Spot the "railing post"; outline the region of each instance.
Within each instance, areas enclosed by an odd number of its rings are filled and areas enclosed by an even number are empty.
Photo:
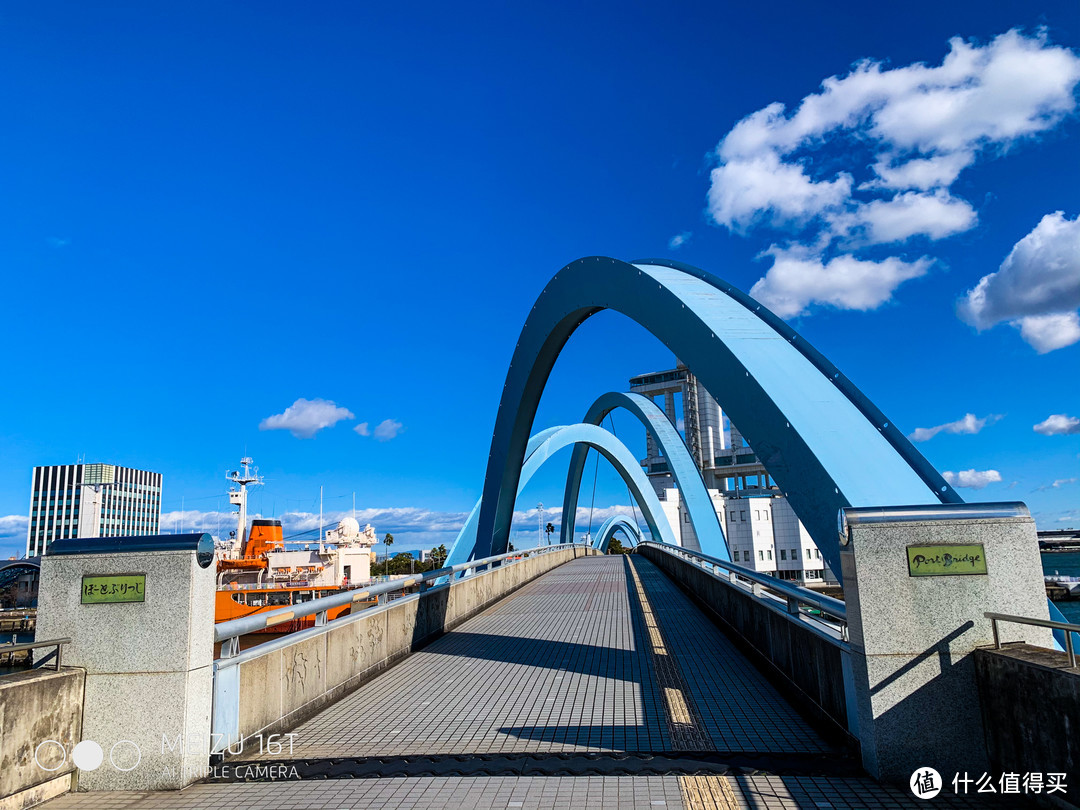
[[[995,649],[1001,649],[1001,644],[998,629],[997,621],[996,617],[991,619],[992,632],[994,644]]]
[[[1074,650],[1072,636],[1072,632],[1066,631],[1065,636],[1066,642],[1065,646],[1070,668],[1077,668],[1077,663],[1074,654]]]
[[[800,604],[798,598],[794,596],[789,596],[787,599],[787,609],[789,614],[796,615],[800,615]]]

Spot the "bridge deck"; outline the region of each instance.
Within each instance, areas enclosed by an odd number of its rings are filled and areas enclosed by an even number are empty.
[[[580,559],[556,569],[449,633],[294,730],[294,757],[301,758],[538,752],[660,751],[825,752],[831,750],[788,703],[664,574],[642,557],[606,556]]]
[[[240,808],[551,808],[778,808],[913,808],[925,805],[903,789],[879,785],[859,773],[853,761],[827,744],[675,585],[645,558],[618,556],[583,558],[555,569],[421,650],[296,729],[291,761],[305,781],[202,783],[178,793],[123,793],[69,794],[46,804],[47,810],[233,810]],[[947,807],[983,807],[975,798],[945,798],[935,800]],[[714,775],[691,775],[700,764]]]

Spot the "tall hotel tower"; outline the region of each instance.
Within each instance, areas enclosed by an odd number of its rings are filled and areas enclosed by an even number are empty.
[[[43,554],[53,540],[68,538],[91,538],[158,534],[160,520],[162,476],[158,473],[99,463],[35,467],[33,471],[27,551],[28,558]]]

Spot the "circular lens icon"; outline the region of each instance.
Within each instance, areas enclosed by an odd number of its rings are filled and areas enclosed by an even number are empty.
[[[912,774],[909,784],[911,791],[917,798],[925,800],[932,799],[939,794],[943,786],[941,775],[935,769],[927,767],[920,767]]]
[[[90,740],[83,740],[76,745],[71,753],[71,758],[74,765],[82,771],[92,771],[97,769],[102,764],[104,757],[104,753],[102,748],[97,742]]]

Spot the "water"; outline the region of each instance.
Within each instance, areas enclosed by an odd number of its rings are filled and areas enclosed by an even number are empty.
[[[0,632],[0,645],[11,643],[13,640],[17,643],[26,643],[34,640],[34,632]],[[7,666],[7,656],[0,656],[0,676],[8,673],[25,671],[28,668],[24,666]]]
[[[1054,552],[1041,554],[1044,574],[1065,576],[1080,577],[1080,552]],[[1072,601],[1058,601],[1054,603],[1069,622],[1080,623],[1080,600]]]

